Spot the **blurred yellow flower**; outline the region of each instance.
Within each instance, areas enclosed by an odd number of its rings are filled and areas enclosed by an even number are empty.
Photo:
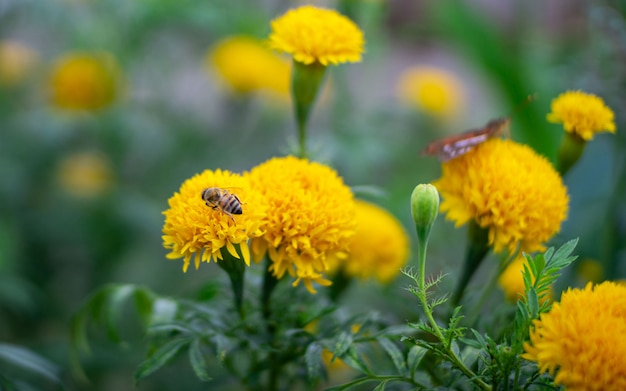
[[[93,152],[80,152],[65,157],[60,163],[56,170],[59,183],[66,192],[74,196],[81,198],[92,198],[102,194],[110,189],[113,179],[113,174],[110,163],[106,157],[101,154]]]
[[[419,109],[431,115],[438,117],[445,118],[453,116],[459,112],[464,100],[462,84],[455,75],[439,68],[424,66],[417,66],[407,69],[399,78],[396,87],[396,92],[399,99],[413,105]]]
[[[552,376],[556,375],[554,379],[556,384],[562,385],[569,391],[626,390],[626,334],[626,285],[609,282],[605,282],[598,285],[589,284],[583,289],[570,289],[563,293],[560,303],[554,303],[550,311],[541,315],[540,319],[534,321],[530,334],[530,342],[524,345],[526,353],[521,357],[536,362],[541,372],[547,372]]]
[[[408,260],[409,252],[409,238],[401,223],[395,217],[385,210],[373,204],[360,200],[356,200],[356,230],[349,246],[349,253],[347,258],[333,260],[330,267],[333,271],[341,266],[346,274],[355,277],[365,279],[375,277],[380,283],[387,283],[395,277]]]
[[[0,86],[13,86],[21,82],[30,72],[39,60],[39,56],[37,52],[30,48],[18,42],[12,41],[4,41],[0,43]]]
[[[345,256],[351,237],[354,233],[354,219],[355,207],[352,193],[335,171],[330,167],[304,159],[288,156],[269,160],[252,169],[248,174],[255,191],[262,195],[267,206],[267,222],[264,235],[251,241],[254,260],[258,262],[267,253],[272,262],[270,270],[275,277],[282,278],[286,272],[296,278],[295,285],[302,281],[311,293],[315,293],[312,282],[327,286],[331,284],[323,275],[328,269],[328,258],[332,256]]]
[[[523,254],[520,253],[506,268],[499,277],[498,282],[504,292],[506,300],[515,303],[521,298],[524,293],[525,289],[522,273],[524,269],[524,265],[527,265],[527,261]],[[541,298],[540,303],[551,299],[551,294]]]
[[[586,282],[597,282],[601,281],[603,276],[604,272],[602,264],[598,261],[593,259],[586,258],[576,262],[577,266],[576,270],[579,277],[580,277]]]
[[[217,171],[206,170],[184,182],[179,190],[168,201],[169,209],[163,212],[165,216],[165,223],[163,229],[163,246],[171,252],[166,256],[170,259],[184,258],[183,271],[187,271],[193,256],[195,268],[199,268],[200,262],[217,262],[222,259],[224,249],[235,258],[242,259],[249,267],[250,257],[248,239],[262,235],[262,226],[265,216],[265,208],[259,193],[251,189],[248,178],[228,171],[216,170]],[[242,214],[229,215],[218,208],[208,207],[202,197],[203,189],[216,187],[227,191],[238,198],[242,205]]]
[[[555,123],[563,123],[564,129],[568,132],[575,134],[582,139],[586,141],[591,140],[595,133],[606,131],[615,134],[616,128],[614,121],[614,113],[604,102],[600,97],[580,91],[568,91],[563,93],[553,100],[551,106],[551,111],[547,117],[548,121]]]
[[[488,230],[489,243],[496,253],[506,250],[513,254],[519,244],[520,251],[531,252],[544,249],[544,243],[560,230],[560,226],[567,216],[569,197],[561,178],[552,166],[550,162],[527,146],[516,143],[510,140],[492,139],[479,145],[465,154],[442,164],[442,177],[433,183],[443,198],[440,210],[447,213],[446,218],[455,222],[457,227],[462,225],[473,219],[479,226]]]
[[[212,47],[206,58],[207,65],[214,69],[225,83],[237,93],[247,93],[264,90],[276,93],[285,98],[289,98],[290,72],[290,65],[288,61],[276,55],[262,42],[252,37],[244,36],[234,36],[222,40]]]
[[[52,70],[49,82],[52,104],[59,108],[67,110],[77,110],[94,111],[110,105],[120,94],[120,73],[117,63],[111,54],[104,52],[97,52],[93,53],[70,53],[57,60]]]
[[[272,33],[269,38],[269,45],[273,49],[293,55],[294,60],[306,64],[319,63],[325,66],[331,64],[335,65],[346,62],[359,62],[364,51],[364,39],[363,34],[356,24],[346,17],[334,10],[320,8],[310,5],[306,5],[289,11],[271,22]]]

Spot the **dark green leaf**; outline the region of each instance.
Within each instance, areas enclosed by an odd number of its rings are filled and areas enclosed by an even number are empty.
[[[166,298],[158,298],[152,302],[150,313],[151,313],[149,324],[152,325],[157,325],[163,323],[169,323],[173,321],[176,317],[179,308],[178,303],[174,300]]]
[[[111,340],[115,342],[121,342],[118,327],[124,305],[127,299],[134,294],[136,287],[133,285],[120,285],[113,289],[110,293],[108,300],[106,323],[108,335]]]
[[[180,350],[190,343],[190,338],[178,338],[168,342],[159,348],[149,357],[145,361],[141,363],[135,374],[135,383],[159,369],[169,362]]]
[[[375,391],[384,391],[387,383],[389,381],[385,380],[383,381],[382,381],[372,390]]]
[[[202,343],[200,339],[196,339],[191,342],[189,352],[189,357],[191,365],[197,377],[202,381],[208,381],[212,380],[208,373],[208,367],[202,351]]]
[[[307,348],[305,354],[305,360],[307,368],[309,379],[314,380],[321,378],[322,368],[322,355],[323,347],[319,343],[313,342]]]
[[[416,345],[412,347],[409,351],[407,360],[407,364],[409,368],[410,372],[411,379],[415,374],[420,363],[427,351],[425,348]]]
[[[377,341],[383,348],[391,358],[394,365],[399,374],[404,376],[408,376],[409,374],[408,368],[407,368],[403,353],[400,350],[392,341],[386,338],[378,338]]]
[[[35,353],[25,348],[16,345],[8,344],[0,344],[0,359],[6,363],[30,373],[39,375],[56,383],[60,383],[60,379],[58,375],[59,369],[49,361]]]
[[[342,391],[351,389],[351,388],[368,382],[377,381],[377,379],[373,379],[366,377],[362,378],[356,379],[342,385],[337,386],[335,387],[327,388],[326,391]]]

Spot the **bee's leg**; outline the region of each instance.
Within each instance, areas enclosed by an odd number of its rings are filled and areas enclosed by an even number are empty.
[[[232,214],[231,213],[224,210],[223,209],[223,213],[227,214],[230,217],[234,224],[236,224],[236,222]]]

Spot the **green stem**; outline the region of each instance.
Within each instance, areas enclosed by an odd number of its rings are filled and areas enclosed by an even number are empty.
[[[245,268],[246,267],[243,259],[237,259],[225,250],[223,254],[223,259],[217,262],[218,266],[228,273],[233,293],[234,305],[241,319],[245,319],[245,313],[243,309],[243,300]]]
[[[472,381],[482,389],[485,390],[492,390],[491,386],[485,383],[458,358],[447,342],[433,315],[432,309],[428,302],[426,293],[425,270],[427,247],[427,240],[419,245],[418,254],[419,275],[417,280],[419,293],[418,297],[422,305],[425,315],[433,330],[435,335],[445,348],[448,357],[451,362]]]
[[[299,147],[298,155],[302,158],[307,158],[306,142],[307,136],[307,125],[309,117],[324,78],[326,67],[320,63],[304,64],[294,60],[293,67],[291,85],[295,116],[298,129]]]
[[[344,293],[351,284],[353,280],[345,271],[345,270],[342,266],[336,274],[332,279],[332,284],[329,290],[329,298],[336,304],[343,293]]]
[[[269,365],[269,373],[268,382],[266,390],[270,391],[274,391],[278,389],[278,381],[282,365],[279,361],[276,346],[276,326],[272,318],[271,301],[271,295],[279,281],[275,276],[274,277],[269,269],[271,262],[270,257],[266,257],[265,262],[265,268],[261,296],[261,306],[263,318],[265,319],[267,329],[269,345],[269,353],[267,358]]]
[[[468,232],[469,240],[460,280],[456,290],[452,297],[452,305],[457,306],[463,297],[467,285],[489,251],[488,236],[488,230],[481,227],[474,221],[471,221],[469,225]]]

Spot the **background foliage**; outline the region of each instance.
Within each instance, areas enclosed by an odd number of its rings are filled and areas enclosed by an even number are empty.
[[[120,343],[108,341],[102,329],[93,329],[92,355],[80,358],[92,384],[85,385],[70,374],[69,321],[91,293],[109,283],[142,285],[162,295],[195,299],[221,294],[228,289],[216,265],[202,265],[199,272],[182,274],[180,262],[167,262],[161,242],[162,212],[182,181],[205,168],[244,171],[270,157],[286,153],[296,133],[289,105],[269,102],[261,96],[237,96],[230,93],[203,61],[207,50],[220,39],[237,33],[266,38],[270,20],[298,3],[284,1],[60,0],[43,2],[8,0],[0,1],[0,38],[24,44],[34,51],[36,60],[19,82],[0,86],[0,342],[0,378],[21,378],[40,389],[108,389],[129,388],[146,348],[134,310],[119,314]],[[430,182],[439,176],[439,163],[419,156],[419,151],[432,139],[484,124],[493,117],[512,115],[512,136],[552,159],[563,131],[545,120],[551,99],[566,89],[579,89],[600,95],[616,114],[617,135],[601,135],[589,144],[581,161],[565,178],[571,196],[569,217],[555,243],[579,236],[577,252],[581,259],[595,259],[601,266],[601,275],[589,276],[576,261],[559,281],[560,286],[579,286],[589,279],[623,279],[626,275],[626,186],[624,120],[626,73],[626,7],[622,1],[547,3],[538,1],[344,1],[323,3],[348,14],[365,32],[368,50],[362,62],[331,69],[332,93],[313,112],[310,137],[318,158],[334,165],[350,186],[373,185],[384,189],[384,195],[369,197],[395,214],[412,233],[407,203],[414,184]],[[124,94],[110,107],[94,113],[67,113],[48,104],[47,78],[54,59],[67,52],[104,50],[115,56],[124,77]],[[393,90],[402,71],[413,65],[434,65],[457,75],[463,84],[462,109],[456,116],[440,121],[398,100]],[[384,288],[369,281],[353,285],[344,303],[356,311],[377,311],[389,323],[401,324],[418,320],[414,299],[402,288],[409,282],[402,276]],[[59,171],[65,158],[85,150],[102,156],[111,175],[108,187],[91,197],[75,196],[62,184]],[[431,235],[429,272],[453,272],[461,262],[466,234],[441,219]],[[181,359],[137,384],[139,390],[203,389],[186,360]],[[224,387],[230,385],[215,362],[211,376]],[[517,108],[533,92],[539,98],[527,105]]]

